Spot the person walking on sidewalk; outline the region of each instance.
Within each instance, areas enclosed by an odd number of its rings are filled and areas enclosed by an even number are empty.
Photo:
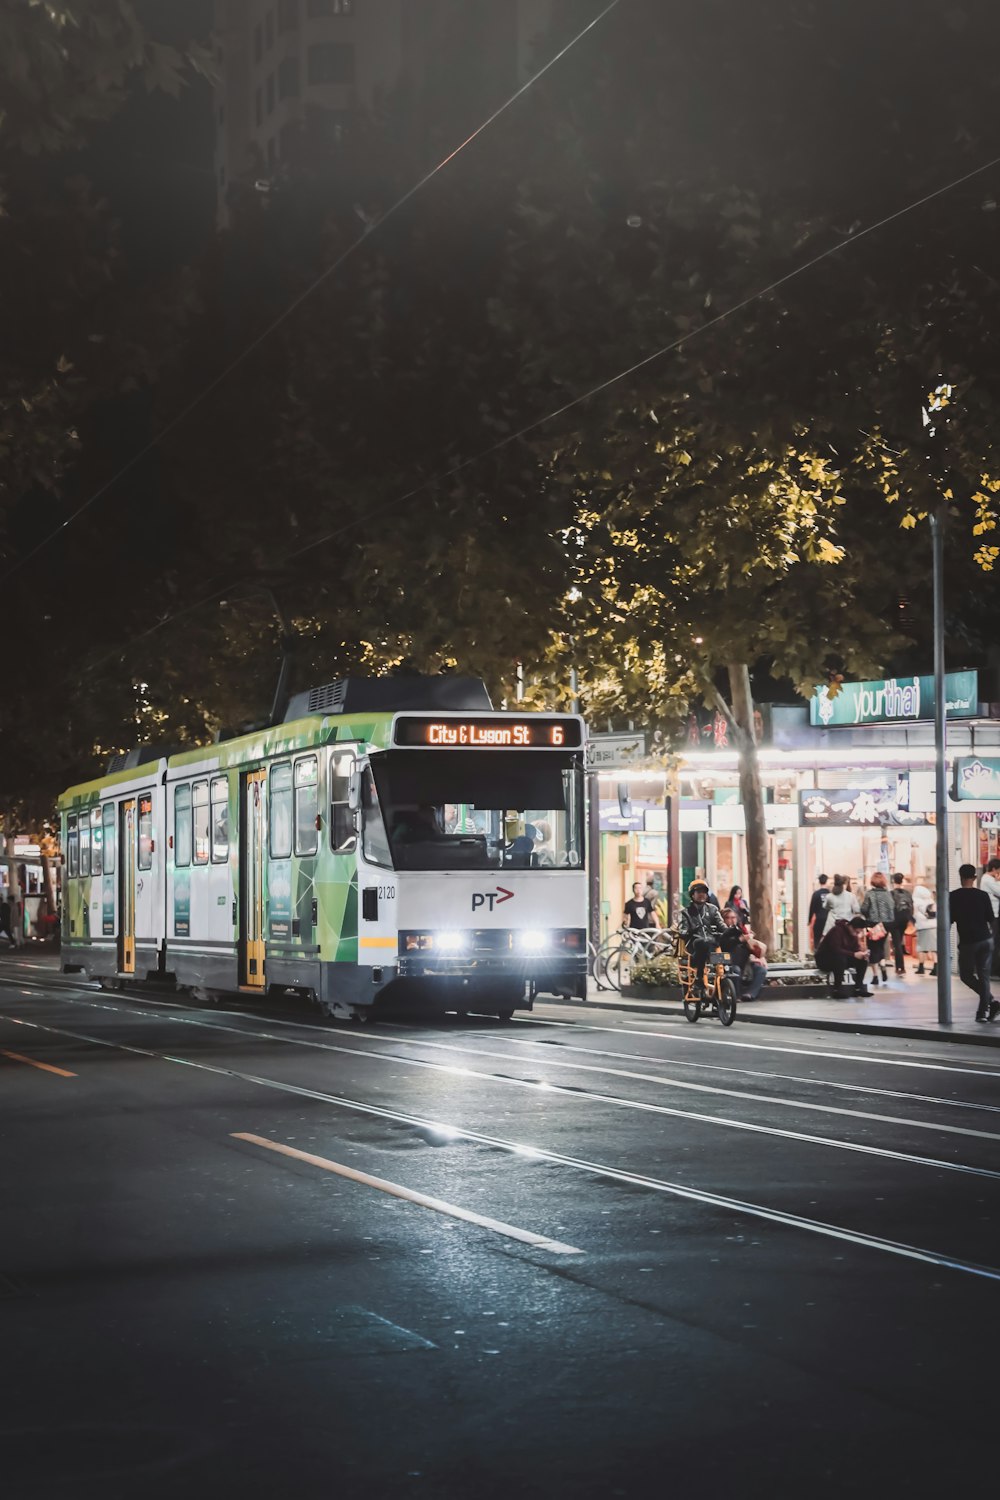
[[[865,918],[858,914],[848,919],[837,919],[827,931],[816,955],[817,968],[833,977],[832,998],[839,999],[846,998],[843,986],[845,975],[849,970],[854,976],[853,997],[870,997],[872,993],[863,983],[868,963],[868,951],[864,940]]]
[[[959,869],[960,887],[951,891],[949,897],[949,920],[957,926],[959,941],[959,972],[963,983],[978,994],[979,1002],[975,1018],[979,1022],[994,1021],[1000,1013],[1000,1002],[993,1000],[990,981],[993,950],[993,923],[992,904],[987,892],[976,888],[976,867],[970,864],[963,864]]]
[[[880,870],[872,873],[870,887],[861,906],[861,914],[865,917],[868,927],[869,962],[872,970],[872,983],[876,988],[879,984],[879,973],[883,984],[887,983],[887,971],[885,963],[886,946],[890,929],[895,918],[895,909],[892,897],[888,890],[886,876]]]
[[[894,909],[893,922],[890,931],[892,940],[896,974],[901,976],[905,974],[905,937],[908,927],[914,916],[914,905],[912,893],[906,889],[903,874],[898,872],[893,875],[891,893]]]
[[[980,889],[988,894],[992,904],[993,918],[992,925],[994,944],[992,971],[995,977],[1000,973],[1000,858],[994,857],[988,861],[980,883]]]
[[[822,939],[829,917],[829,892],[827,888],[828,877],[824,872],[817,876],[817,888],[811,896],[808,914],[808,923],[812,936],[813,951],[816,952]]]

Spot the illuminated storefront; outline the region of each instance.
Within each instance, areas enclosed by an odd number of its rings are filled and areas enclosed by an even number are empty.
[[[877,869],[934,885],[935,843],[933,726],[924,716],[933,713],[933,696],[924,677],[843,685],[844,701],[819,694],[808,707],[764,709],[760,721],[760,760],[770,855],[770,896],[776,947],[799,953],[808,951],[807,907],[819,873],[846,875],[861,898]],[[723,902],[734,884],[747,888],[744,810],[740,802],[737,755],[722,727],[699,731],[679,754],[679,845],[675,879],[667,836],[667,771],[646,766],[600,773],[602,931],[618,926],[633,881],[651,875],[659,890],[684,891],[693,876],[703,876]],[[1000,851],[1000,719],[978,701],[976,673],[955,673],[947,678],[950,795],[949,838],[952,877],[957,884],[957,866],[966,860],[979,865]]]

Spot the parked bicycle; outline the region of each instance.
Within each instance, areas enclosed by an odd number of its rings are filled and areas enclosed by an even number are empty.
[[[599,988],[608,988],[619,991],[631,981],[632,971],[636,965],[649,962],[659,957],[672,955],[675,950],[675,936],[665,929],[644,929],[622,928],[608,936],[597,951],[593,972]]]

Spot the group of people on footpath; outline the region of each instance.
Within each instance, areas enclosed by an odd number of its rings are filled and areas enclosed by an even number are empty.
[[[933,891],[921,880],[908,887],[904,874],[894,873],[890,882],[883,872],[875,871],[863,900],[859,902],[847,877],[835,875],[830,889],[827,875],[820,875],[810,903],[809,921],[817,967],[830,976],[832,998],[848,998],[845,982],[850,975],[851,997],[870,997],[874,992],[865,984],[870,972],[872,987],[888,984],[887,946],[891,939],[895,976],[907,974],[905,940],[912,923],[914,928],[918,975],[937,975],[937,913]],[[1000,1017],[1000,1003],[993,999],[990,981],[1000,954],[1000,858],[991,859],[977,882],[976,866],[964,863],[959,870],[960,886],[949,895],[949,920],[958,930],[960,978],[979,998],[975,1020],[990,1023]]]
[[[757,999],[768,977],[766,948],[753,931],[750,911],[740,886],[733,886],[724,908],[720,908],[718,899],[704,880],[696,879],[688,887],[690,904],[681,912],[679,930],[686,943],[690,961],[696,972],[694,992],[698,998],[705,998],[705,967],[710,955],[720,948],[727,956],[732,972],[740,977],[740,999],[745,1001]]]

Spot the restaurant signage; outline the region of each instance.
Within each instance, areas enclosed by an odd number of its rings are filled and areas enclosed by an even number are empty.
[[[909,676],[895,678],[842,684],[834,696],[826,685],[818,687],[810,703],[810,723],[815,726],[856,726],[879,723],[930,720],[934,715],[934,680],[932,676]],[[974,717],[978,711],[978,675],[974,670],[946,674],[945,682],[946,710],[949,718]]]
[[[954,800],[1000,800],[1000,758],[984,756],[958,757],[955,762],[952,795]]]
[[[808,827],[833,826],[838,827],[925,826],[929,820],[927,815],[904,810],[898,805],[896,789],[867,789],[841,788],[833,789],[801,790],[799,794],[802,826]]]

